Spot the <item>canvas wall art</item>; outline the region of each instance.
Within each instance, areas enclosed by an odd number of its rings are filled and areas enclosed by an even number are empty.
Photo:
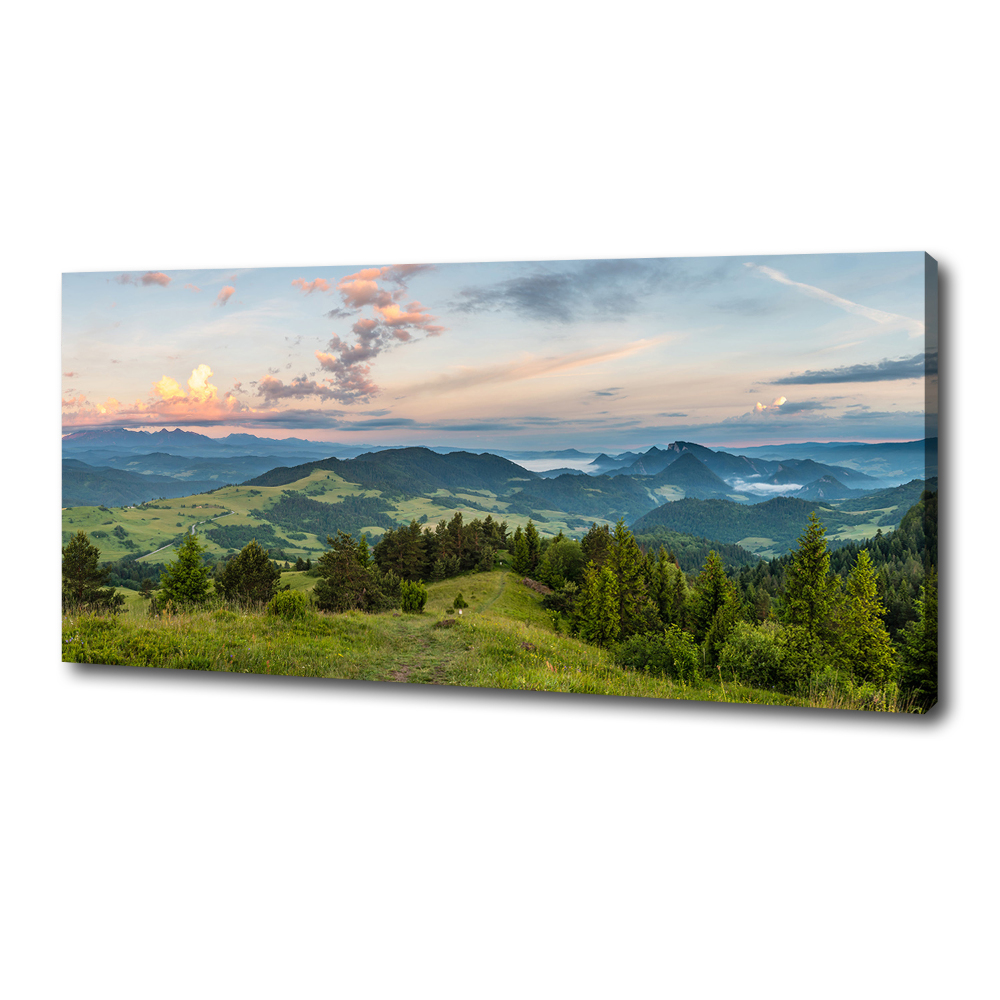
[[[837,709],[924,712],[937,701],[937,266],[924,252],[206,269],[161,268],[63,275],[62,659],[66,662]]]

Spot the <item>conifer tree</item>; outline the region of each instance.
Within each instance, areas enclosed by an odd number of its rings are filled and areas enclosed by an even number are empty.
[[[176,559],[162,573],[160,579],[160,598],[162,603],[170,602],[178,606],[201,605],[208,599],[209,585],[209,572],[202,559],[203,549],[195,533],[187,533],[179,548]]]
[[[890,637],[884,626],[885,609],[878,597],[875,572],[867,549],[861,549],[848,577],[840,633],[840,652],[857,680],[883,685],[895,672],[895,662]]]
[[[829,574],[830,556],[826,547],[825,528],[813,512],[786,571],[783,606],[785,623],[790,626],[790,644],[805,668],[810,669],[829,659],[836,649],[838,638],[836,624],[838,596],[836,578]]]
[[[62,591],[64,608],[90,607],[97,609],[112,609],[124,604],[124,598],[116,593],[115,588],[103,588],[110,575],[110,568],[99,568],[100,550],[90,542],[85,532],[79,530],[62,549]]]
[[[695,583],[695,593],[691,603],[690,616],[696,639],[704,644],[708,661],[714,664],[729,632],[739,617],[740,604],[738,592],[727,576],[721,559],[713,549],[707,556],[701,572]]]
[[[541,543],[540,537],[536,527],[530,517],[525,530],[525,538],[527,546],[528,556],[528,568],[527,572],[533,573],[538,563],[540,557]]]
[[[576,617],[579,634],[584,640],[600,646],[606,646],[616,641],[620,634],[618,581],[615,575],[607,565],[599,569],[591,561],[585,570],[584,585],[576,604]]]
[[[513,571],[519,575],[524,576],[529,572],[530,564],[530,554],[527,540],[520,526],[518,526],[513,537]]]
[[[655,627],[657,617],[655,605],[649,595],[645,572],[646,566],[644,557],[633,535],[625,525],[624,519],[619,519],[611,536],[611,547],[606,565],[616,578],[618,597],[618,617],[620,634],[624,638],[643,633]]]
[[[932,568],[926,578],[915,604],[918,615],[917,621],[909,624],[901,631],[904,665],[900,678],[900,686],[905,696],[912,698],[917,706],[927,709],[938,700],[938,653],[937,570]]]
[[[215,589],[227,600],[249,605],[266,605],[273,597],[280,581],[280,572],[274,565],[263,548],[253,539],[234,557],[227,562],[215,578]]]

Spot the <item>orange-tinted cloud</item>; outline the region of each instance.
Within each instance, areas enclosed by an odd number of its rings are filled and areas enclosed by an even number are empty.
[[[184,286],[185,289],[200,293],[201,289],[197,286],[191,283],[186,283]]]
[[[406,293],[408,279],[418,272],[429,269],[430,265],[405,264],[366,268],[345,276],[338,282],[336,288],[342,299],[345,308],[331,311],[330,318],[340,318],[370,306],[375,315],[361,318],[353,324],[352,331],[357,339],[353,345],[334,335],[329,342],[327,352],[317,351],[316,356],[321,367],[332,373],[331,383],[336,398],[347,403],[365,401],[381,391],[370,377],[370,362],[388,347],[411,341],[415,330],[422,330],[426,336],[438,336],[445,330],[419,301],[413,301],[405,306],[401,305]]]
[[[78,377],[80,373],[69,371],[71,372],[64,372],[63,377],[69,378],[73,378]]]
[[[330,287],[329,282],[323,278],[316,278],[310,282],[303,278],[296,278],[291,281],[292,287],[297,287],[305,294],[310,294],[315,291],[328,291]]]
[[[225,306],[229,299],[235,292],[235,287],[228,285],[222,288],[218,294],[215,305],[220,306]]]
[[[142,275],[140,279],[141,283],[146,286],[156,284],[165,287],[171,283],[172,279],[164,273],[157,271],[150,271]]]

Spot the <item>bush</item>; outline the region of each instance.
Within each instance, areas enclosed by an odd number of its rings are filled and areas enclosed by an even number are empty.
[[[400,590],[401,610],[406,613],[423,613],[428,594],[427,589],[421,582],[410,582],[405,580],[401,582]]]
[[[617,646],[615,652],[616,663],[628,669],[641,670],[675,679],[689,679],[697,676],[699,663],[698,649],[693,637],[673,624],[663,633],[634,636]]]
[[[453,607],[456,609],[463,609],[469,606],[467,602],[460,591],[455,598],[453,602]]]
[[[286,620],[301,620],[307,616],[307,599],[302,591],[293,591],[289,590],[280,592],[273,597],[268,604],[266,611],[267,615],[279,617]]]
[[[795,669],[794,659],[789,656],[784,628],[779,623],[768,621],[756,626],[743,621],[735,624],[720,651],[719,668],[727,678],[752,687],[794,693],[800,684],[800,671]]]

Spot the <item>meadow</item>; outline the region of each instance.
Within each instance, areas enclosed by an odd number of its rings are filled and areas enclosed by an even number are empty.
[[[851,697],[817,688],[798,697],[727,682],[711,674],[683,681],[618,667],[611,652],[566,635],[557,617],[543,607],[540,595],[522,584],[521,578],[504,566],[491,572],[471,573],[429,584],[427,604],[422,614],[348,612],[333,614],[310,611],[299,621],[220,605],[203,610],[149,615],[149,604],[131,592],[120,615],[65,614],[63,619],[62,658],[65,662],[113,664],[166,669],[187,669],[538,691],[584,693],[615,696],[817,707],[905,710],[905,706],[852,702]],[[302,573],[284,573],[281,581],[307,593],[316,579]],[[469,606],[460,615],[452,609],[459,592]]]

